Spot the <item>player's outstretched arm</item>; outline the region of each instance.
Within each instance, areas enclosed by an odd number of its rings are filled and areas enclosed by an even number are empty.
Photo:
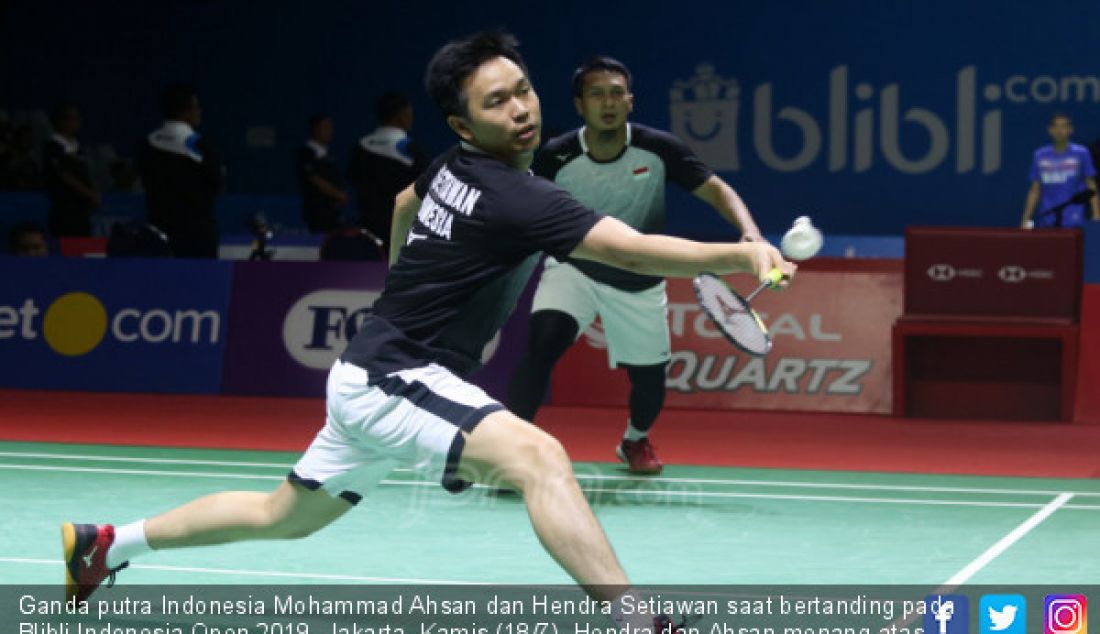
[[[765,241],[748,208],[735,190],[717,175],[711,175],[705,182],[693,191],[694,195],[707,203],[713,208],[729,223],[739,228],[742,234],[742,239],[748,241]]]
[[[416,213],[419,209],[422,201],[416,195],[414,184],[410,185],[396,195],[395,205],[391,230],[390,242],[389,265],[394,265],[398,258],[400,250],[405,243],[408,232],[414,221]]]
[[[692,277],[701,272],[712,272],[718,274],[745,272],[754,274],[763,282],[771,269],[778,268],[788,277],[794,273],[795,265],[784,260],[778,250],[765,242],[725,243],[702,243],[668,236],[643,234],[613,217],[604,217],[592,228],[581,243],[570,255],[577,258],[589,259],[640,274],[675,277]]]
[[[1033,217],[1034,213],[1040,198],[1040,183],[1037,181],[1033,181],[1029,189],[1025,200],[1025,204],[1020,226],[1026,229],[1032,227]]]

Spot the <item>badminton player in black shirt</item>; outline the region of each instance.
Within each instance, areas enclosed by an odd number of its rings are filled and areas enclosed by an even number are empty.
[[[621,222],[585,207],[556,185],[527,171],[540,140],[540,103],[511,36],[484,34],[443,46],[429,64],[425,84],[461,143],[435,160],[425,174],[397,197],[392,238],[402,246],[373,310],[329,375],[326,424],[283,483],[271,493],[227,492],[204,497],[176,509],[114,529],[111,525],[64,524],[68,592],[82,598],[131,558],[155,550],[256,539],[282,539],[306,536],[342,516],[397,464],[436,476],[446,490],[457,492],[478,481],[521,491],[535,532],[545,549],[593,598],[610,602],[612,617],[622,626],[654,628],[654,616],[624,614],[624,598],[635,593],[576,481],[567,455],[556,439],[518,418],[466,380],[483,348],[510,313],[537,252],[589,259],[641,273],[690,277],[702,271],[754,273],[761,280],[774,266],[793,274],[793,266],[767,243],[703,244],[665,236],[641,234]],[[658,628],[669,625],[666,617],[656,618]]]

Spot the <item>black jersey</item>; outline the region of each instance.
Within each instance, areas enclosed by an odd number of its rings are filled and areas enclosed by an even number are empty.
[[[193,131],[189,125],[178,121],[167,121],[163,127],[150,134],[141,149],[138,164],[145,190],[149,221],[168,234],[175,256],[192,257],[217,257],[219,235],[215,211],[216,202],[224,187],[225,171],[223,165],[206,139]]]
[[[313,142],[308,142],[298,149],[296,157],[296,167],[303,204],[303,217],[311,233],[324,233],[340,227],[341,205],[318,188],[311,178],[316,175],[337,189],[342,187],[342,177],[336,164],[328,154],[327,149]]]
[[[441,155],[415,183],[416,195],[423,201],[397,261],[387,276],[384,290],[341,358],[367,370],[373,384],[393,372],[435,361],[464,376],[479,367],[482,350],[510,315],[537,261],[537,254],[544,251],[561,259],[573,251],[602,216],[582,204],[552,182],[509,167],[497,159],[464,144]]]
[[[583,136],[583,128],[552,139],[540,151],[533,166],[535,173],[555,181],[583,203],[603,213],[617,218],[644,233],[663,233],[665,225],[665,183],[671,181],[691,193],[713,175],[708,167],[681,141],[671,134],[638,124],[628,124],[626,145],[620,155],[610,160],[600,161],[590,157]],[[629,291],[643,290],[659,283],[663,278],[636,274],[589,261],[570,260],[576,267],[596,281]]]
[[[92,203],[66,183],[64,178],[66,174],[79,182],[89,189],[94,189],[89,166],[86,160],[78,151],[76,143],[55,135],[44,146],[42,151],[46,189],[50,200],[50,207],[48,221],[50,232],[55,236],[91,236],[91,223]]]
[[[348,167],[348,177],[351,184],[356,190],[360,224],[389,244],[393,210],[395,196],[423,173],[426,167],[426,158],[416,143],[411,141],[403,129],[390,126],[382,126],[369,135],[363,137],[351,152]]]

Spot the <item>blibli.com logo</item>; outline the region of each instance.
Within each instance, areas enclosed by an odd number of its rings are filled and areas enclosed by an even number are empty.
[[[851,78],[848,66],[839,66],[829,71],[827,99],[807,108],[776,104],[776,87],[772,81],[759,84],[752,90],[751,113],[752,146],[756,158],[770,169],[781,172],[796,172],[814,166],[823,157],[830,172],[866,173],[879,161],[904,174],[924,174],[950,161],[956,173],[995,173],[1002,168],[1003,104],[1100,103],[1100,78],[1093,76],[1011,76],[1005,80],[988,83],[979,89],[977,67],[969,65],[956,73],[954,113],[946,114],[916,106],[904,107],[901,84],[891,83],[881,87]],[[670,92],[672,131],[689,145],[704,161],[717,170],[737,171],[743,167],[737,127],[744,101],[738,80],[718,76],[713,65],[704,62],[690,79],[675,81]],[[776,149],[775,132],[782,127],[784,135],[792,132],[802,139],[796,151],[782,154]],[[928,140],[916,148],[903,148],[900,139],[905,129],[916,130]],[[811,112],[825,112],[825,123]]]
[[[1044,634],[1087,634],[1087,598],[1083,595],[1054,594],[1056,595],[1046,595],[1044,599]]]
[[[101,300],[90,293],[77,291],[66,293],[56,298],[43,310],[34,298],[28,298],[18,305],[0,305],[0,346],[4,340],[43,340],[52,351],[66,357],[79,357],[90,353],[99,347],[108,337],[121,344],[147,343],[152,344],[218,344],[222,316],[215,310],[149,308],[125,307],[109,312]]]

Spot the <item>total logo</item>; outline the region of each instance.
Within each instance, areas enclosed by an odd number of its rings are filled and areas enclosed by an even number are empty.
[[[124,344],[146,343],[155,344],[217,344],[220,338],[222,315],[216,310],[123,307],[110,313],[100,299],[87,292],[76,291],[63,294],[52,301],[43,312],[35,298],[26,298],[21,305],[0,305],[0,341],[16,339],[29,340],[43,339],[50,349],[61,356],[76,357],[92,353],[109,335],[114,341]]]
[[[1002,168],[1003,113],[1000,104],[1075,102],[1100,103],[1100,78],[1093,76],[1012,76],[979,86],[977,66],[962,67],[954,78],[955,98],[951,116],[918,106],[904,107],[902,86],[897,82],[879,86],[852,78],[847,64],[830,70],[825,99],[797,106],[777,104],[775,82],[764,82],[752,88],[751,113],[752,147],[755,157],[767,167],[778,172],[796,172],[813,166],[823,156],[829,172],[867,173],[879,160],[903,174],[925,174],[950,161],[956,173],[992,174]],[[742,165],[737,125],[743,105],[739,81],[718,75],[713,64],[701,63],[690,79],[674,81],[670,94],[672,130],[708,164],[717,170],[739,171]],[[799,149],[784,155],[777,150],[773,132],[781,126],[801,136]],[[915,130],[924,138],[909,148],[902,148],[901,137],[904,129]],[[795,94],[805,94],[813,80],[800,80],[799,86],[781,87]]]
[[[369,314],[374,301],[382,294],[377,290],[321,289],[303,296],[294,303],[287,312],[283,324],[283,343],[289,355],[298,363],[308,368],[319,370],[327,370],[356,334]],[[482,363],[487,362],[497,350],[500,333],[487,345],[483,354]]]

